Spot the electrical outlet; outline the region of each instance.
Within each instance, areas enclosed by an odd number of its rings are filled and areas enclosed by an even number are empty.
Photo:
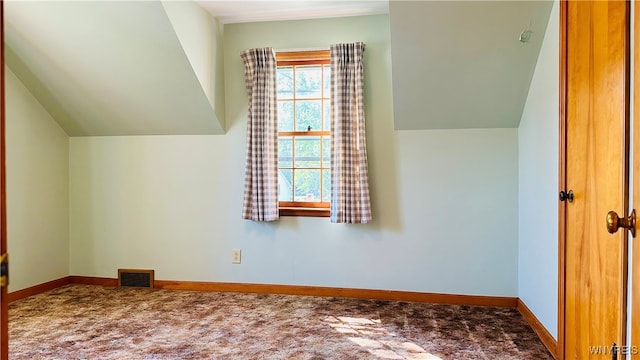
[[[233,249],[232,252],[232,264],[240,264],[241,262],[241,249]]]

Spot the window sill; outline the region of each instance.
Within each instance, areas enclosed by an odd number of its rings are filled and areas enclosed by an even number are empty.
[[[308,217],[330,217],[330,210],[325,208],[315,208],[293,207],[279,207],[279,216],[287,216]]]

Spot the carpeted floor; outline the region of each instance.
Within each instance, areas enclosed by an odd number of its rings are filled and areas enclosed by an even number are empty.
[[[69,285],[55,290],[12,303],[10,307],[10,359],[341,359],[553,359],[516,309],[504,308],[459,306],[368,300],[296,296],[201,292]]]

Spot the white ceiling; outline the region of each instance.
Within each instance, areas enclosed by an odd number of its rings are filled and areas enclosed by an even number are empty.
[[[368,0],[362,1],[350,0],[332,1],[328,0],[322,1],[302,1],[298,0],[280,1],[246,1],[242,0],[226,1],[196,0],[199,4],[217,18],[222,24],[235,23],[290,20],[367,15],[388,13],[389,7],[388,0]]]

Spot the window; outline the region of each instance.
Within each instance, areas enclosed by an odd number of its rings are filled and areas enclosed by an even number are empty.
[[[328,217],[330,204],[331,168],[331,113],[331,99],[330,92],[331,84],[330,51],[280,52],[276,54],[277,66],[278,140],[278,195],[280,215],[309,216]]]
[[[372,220],[369,194],[364,102],[364,42],[331,45],[331,52],[281,53],[278,59],[271,47],[248,49],[241,53],[245,68],[245,83],[249,100],[247,128],[247,153],[245,171],[245,189],[243,203],[243,218],[256,221],[273,221],[284,215],[330,216],[332,223],[368,224]],[[276,116],[278,112],[282,118],[280,125]]]

